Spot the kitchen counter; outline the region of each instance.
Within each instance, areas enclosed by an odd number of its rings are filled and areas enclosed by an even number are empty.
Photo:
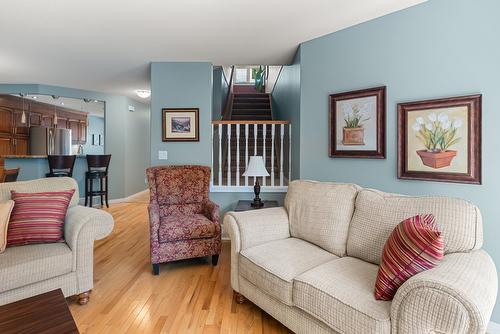
[[[1,158],[8,159],[46,159],[47,157],[47,155],[2,155]],[[77,158],[86,158],[86,155],[76,155]]]
[[[49,171],[47,155],[4,155],[0,157],[3,161],[3,168],[7,169],[20,168],[20,172],[18,177],[18,181],[22,181],[43,178],[47,177],[45,176]],[[79,189],[80,198],[84,198],[85,173],[86,173],[88,167],[85,155],[78,155],[73,170],[73,178],[77,181]]]

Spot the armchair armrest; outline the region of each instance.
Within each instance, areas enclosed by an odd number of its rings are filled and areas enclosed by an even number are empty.
[[[202,214],[212,221],[218,223],[220,222],[220,209],[218,205],[213,202],[209,200],[205,202],[204,202],[202,206]]]
[[[113,217],[108,213],[104,211],[81,206],[76,206],[68,209],[64,227],[65,241],[71,249],[73,254],[73,270],[77,275],[78,292],[82,292],[91,290],[93,286],[93,260],[94,240],[102,239],[111,233],[114,225]]]
[[[437,267],[413,276],[400,287],[391,305],[391,321],[393,333],[485,333],[497,295],[497,273],[493,261],[485,251],[478,250],[467,253],[454,253],[445,256],[443,260]]]
[[[235,291],[239,292],[238,266],[239,254],[242,250],[268,242],[275,240],[285,239],[290,237],[289,223],[287,211],[282,207],[272,208],[241,212],[229,212],[225,215],[223,225],[230,237],[231,241],[231,283],[232,287]]]

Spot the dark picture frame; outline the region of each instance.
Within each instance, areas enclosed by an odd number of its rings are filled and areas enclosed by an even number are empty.
[[[445,182],[473,184],[482,184],[481,126],[482,116],[482,94],[418,101],[398,104],[398,178],[402,179]],[[449,135],[448,139],[454,144],[444,150],[439,149],[434,152],[428,148],[415,151],[415,147],[409,147],[409,131],[416,132],[419,127],[416,121],[411,126],[410,113],[415,112],[433,112],[436,116],[436,110],[442,109],[444,111],[453,109],[466,111],[466,115],[458,121],[459,118],[447,120],[446,129],[461,129],[466,132],[466,138],[456,135],[453,141]],[[467,152],[466,158],[461,158],[467,163],[466,172],[451,172],[443,170],[452,166],[453,160],[459,157],[461,152]],[[413,170],[409,165],[409,155],[413,154],[415,160],[415,152],[419,155],[421,162],[428,170]],[[463,139],[462,146],[466,145],[466,149],[458,150],[455,145]],[[459,122],[456,126],[453,122]],[[428,122],[424,118],[423,122]],[[441,154],[440,158],[436,154]],[[448,157],[443,156],[448,153]]]
[[[372,88],[332,94],[329,97],[329,156],[333,158],[355,158],[386,159],[386,86],[381,86]],[[364,145],[363,139],[365,135],[363,125],[349,129],[345,120],[346,125],[342,129],[343,143],[346,145],[352,145],[352,149],[341,149],[339,143],[338,122],[338,114],[342,112],[338,106],[341,102],[349,103],[349,100],[354,100],[371,97],[376,97],[375,109],[376,120],[369,120],[375,128],[375,133],[370,140],[375,143],[375,149],[371,150],[363,150],[358,148]],[[347,134],[352,130],[357,131],[357,134]],[[348,143],[345,139],[351,137],[353,141]]]
[[[195,142],[199,141],[199,108],[162,108],[162,142]],[[192,129],[193,125],[195,129]]]

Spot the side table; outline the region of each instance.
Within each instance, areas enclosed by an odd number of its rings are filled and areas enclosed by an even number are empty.
[[[270,200],[264,200],[263,202],[264,206],[260,208],[255,208],[251,206],[252,200],[239,200],[237,205],[234,211],[238,211],[236,212],[242,211],[255,210],[268,208],[277,207],[279,206],[278,201]]]

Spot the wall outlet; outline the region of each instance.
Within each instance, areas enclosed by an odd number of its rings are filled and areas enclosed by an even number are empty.
[[[161,160],[168,160],[168,151],[158,151],[158,159]]]

